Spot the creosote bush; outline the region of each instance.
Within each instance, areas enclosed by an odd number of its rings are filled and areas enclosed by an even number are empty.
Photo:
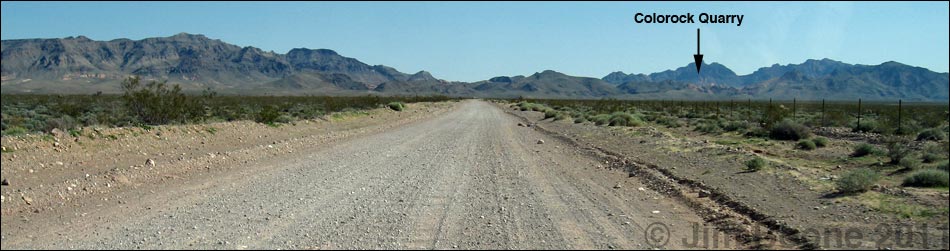
[[[790,120],[784,120],[776,124],[771,128],[770,133],[770,138],[778,140],[786,140],[795,141],[809,138],[811,134],[808,128],[798,123],[794,122]]]
[[[746,166],[746,170],[752,172],[757,172],[762,170],[766,167],[767,163],[766,160],[760,157],[757,156],[745,162]]]
[[[916,139],[918,141],[941,141],[947,139],[947,135],[939,129],[935,128],[931,128],[922,131],[919,133]]]
[[[804,150],[809,151],[817,149],[817,147],[813,140],[800,140],[797,144],[797,148]]]
[[[948,183],[950,183],[950,174],[946,171],[939,170],[935,169],[926,169],[913,172],[905,178],[902,185],[906,187],[922,187],[926,188],[941,187],[948,187]]]
[[[853,194],[867,192],[875,184],[880,180],[881,176],[876,171],[866,168],[861,168],[852,171],[844,175],[836,181],[836,187],[839,192],[846,194]]]
[[[870,144],[865,143],[861,143],[854,148],[854,152],[850,155],[853,157],[861,157],[871,155],[875,155],[882,154],[881,150],[878,149],[874,146]]]
[[[827,138],[821,137],[817,137],[812,140],[814,143],[816,147],[821,148],[827,147],[829,143],[829,141]]]
[[[405,104],[401,102],[390,102],[388,105],[389,108],[395,111],[403,111],[405,108]]]

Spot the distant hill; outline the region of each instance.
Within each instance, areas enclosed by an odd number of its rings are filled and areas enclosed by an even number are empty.
[[[775,65],[761,68],[748,75],[738,75],[723,64],[703,62],[702,70],[698,75],[692,62],[676,69],[647,74],[630,74],[614,72],[600,79],[568,75],[550,70],[535,73],[529,76],[502,76],[470,83],[441,80],[424,70],[411,75],[383,65],[370,65],[328,49],[295,48],[284,54],[269,52],[253,47],[241,47],[200,35],[181,33],[170,37],[147,38],[140,40],[119,39],[108,41],[95,41],[82,36],[57,39],[29,39],[3,40],[0,46],[2,57],[2,93],[118,93],[121,80],[132,75],[139,75],[148,80],[163,80],[180,85],[187,91],[196,92],[210,88],[222,94],[273,95],[442,95],[466,97],[515,97],[593,99],[607,98],[630,99],[721,99],[752,98],[845,99],[939,101],[948,101],[948,74],[892,62],[875,65],[853,65],[829,59],[807,60],[801,64]]]
[[[650,75],[616,72],[606,75],[603,80],[616,84],[619,88],[634,96],[652,95],[657,97],[676,98],[684,98],[696,93],[712,94],[709,98],[719,99],[734,98],[766,98],[815,100],[824,99],[845,99],[892,100],[899,99],[919,101],[947,101],[950,97],[950,80],[947,73],[938,73],[919,67],[910,66],[895,62],[888,62],[878,65],[854,65],[828,59],[808,60],[801,64],[777,65],[761,68],[751,74],[739,76],[724,66],[715,63],[703,66],[700,74],[696,74],[694,64]]]
[[[318,94],[358,90],[363,91],[369,90],[385,82],[406,80],[411,76],[391,68],[380,65],[371,66],[352,58],[344,57],[331,50],[296,48],[285,54],[266,52],[254,47],[240,47],[199,35],[182,33],[169,37],[136,40],[120,39],[109,41],[94,41],[84,37],[72,37],[61,39],[2,40],[2,75],[4,92],[43,92],[47,93],[76,92],[117,92],[121,80],[130,75],[139,75],[146,79],[159,79],[183,85],[187,89],[202,89],[209,88],[232,93],[254,93],[258,90],[282,89],[293,90],[298,93]]]

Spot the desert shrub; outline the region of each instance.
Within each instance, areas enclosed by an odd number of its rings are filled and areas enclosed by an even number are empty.
[[[910,157],[907,157],[903,158],[899,161],[898,166],[900,166],[906,169],[912,170],[917,169],[920,167],[921,161],[915,158]]]
[[[774,125],[770,131],[770,138],[778,140],[790,140],[795,141],[803,139],[810,137],[810,132],[808,128],[802,125],[797,123],[790,120],[784,120]]]
[[[908,146],[908,142],[904,139],[899,137],[892,137],[886,141],[887,155],[890,159],[890,164],[900,164],[901,160],[911,155],[912,151]]]
[[[47,120],[45,126],[43,130],[45,132],[50,132],[54,129],[59,129],[63,131],[67,131],[74,128],[78,127],[77,121],[72,117],[68,115],[64,115],[60,117]]]
[[[728,121],[730,122],[726,122],[722,128],[724,131],[731,132],[736,132],[736,131],[740,132],[748,130],[751,126],[750,123],[743,121]]]
[[[272,105],[270,106],[266,106],[261,108],[256,117],[255,121],[259,123],[270,124],[277,123],[278,119],[281,115],[280,111],[279,111],[278,107]]]
[[[836,187],[839,192],[847,194],[859,193],[868,191],[882,176],[873,170],[866,168],[860,168],[852,171],[846,174],[836,181]]]
[[[124,92],[123,98],[127,108],[130,113],[137,117],[140,122],[147,124],[156,124],[183,123],[190,120],[198,119],[201,114],[197,113],[204,110],[199,107],[200,103],[193,98],[186,96],[182,91],[179,85],[168,87],[165,82],[160,82],[152,81],[146,84],[141,84],[139,76],[128,78],[122,82],[122,88]]]
[[[395,111],[403,111],[405,108],[405,104],[401,102],[392,102],[388,104],[388,106],[389,108]]]
[[[554,118],[554,121],[567,120],[569,120],[571,117],[565,113],[561,112],[562,113],[558,113]]]
[[[582,123],[587,122],[587,119],[583,117],[578,117],[574,119],[574,123],[578,123],[578,124]]]
[[[750,137],[764,138],[769,136],[770,132],[764,128],[757,126],[746,131],[745,136]]]
[[[920,132],[915,140],[920,141],[941,141],[947,139],[947,135],[943,132],[941,130],[934,128],[930,128],[932,129],[927,129]]]
[[[944,161],[942,164],[938,165],[937,169],[950,172],[950,161]]]
[[[798,149],[809,151],[817,149],[817,147],[813,140],[800,140],[796,145]]]
[[[875,132],[880,128],[877,122],[873,120],[869,119],[864,119],[859,123],[855,122],[851,127],[853,132]]]
[[[643,122],[638,118],[628,113],[622,112],[616,112],[611,114],[609,120],[609,126],[640,126]]]
[[[660,117],[657,117],[655,121],[658,124],[663,125],[669,128],[678,128],[683,126],[682,122],[680,122],[678,118],[670,116],[664,116]]]
[[[861,157],[871,155],[875,155],[882,154],[881,150],[870,144],[864,143],[857,145],[854,149],[854,151],[851,156],[856,157]]]
[[[553,109],[549,109],[545,111],[544,112],[544,119],[555,118],[559,113],[559,112]]]
[[[22,135],[28,133],[28,129],[21,127],[10,127],[2,131],[2,135],[5,136],[15,136]]]
[[[766,167],[767,163],[766,160],[760,157],[756,156],[745,163],[746,167],[746,170],[752,172],[756,172],[762,170]]]
[[[830,141],[826,138],[822,137],[816,137],[818,138],[814,138],[813,141],[816,147],[821,148],[828,146],[829,142]]]
[[[710,122],[702,123],[695,128],[695,130],[703,133],[712,134],[717,134],[722,132],[723,130],[722,129],[717,122],[713,121],[708,121]]]
[[[592,116],[589,120],[595,123],[595,125],[606,125],[610,123],[611,116],[607,114],[597,114],[599,115]]]
[[[934,163],[940,160],[944,159],[944,157],[939,154],[931,152],[925,152],[927,153],[923,153],[921,158],[923,163]]]
[[[926,169],[924,170],[915,171],[905,178],[902,185],[906,187],[948,187],[948,183],[950,183],[950,174],[945,171],[934,169]]]

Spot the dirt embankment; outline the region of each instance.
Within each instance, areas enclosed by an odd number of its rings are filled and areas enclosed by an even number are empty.
[[[544,120],[543,113],[513,109],[505,105],[498,105],[503,109],[532,123],[541,130],[571,142],[576,146],[616,158],[621,164],[614,167],[631,172],[631,176],[650,176],[643,179],[680,188],[672,192],[687,201],[705,203],[707,220],[716,221],[731,217],[731,222],[719,226],[737,225],[746,228],[756,225],[770,231],[783,234],[790,240],[786,243],[803,248],[842,249],[877,249],[881,248],[900,249],[947,249],[947,212],[925,219],[908,218],[874,209],[854,199],[835,195],[821,184],[816,185],[811,181],[835,178],[824,171],[817,171],[813,168],[841,169],[841,166],[798,167],[798,162],[782,159],[784,155],[797,153],[779,149],[793,149],[792,144],[772,143],[768,147],[750,146],[737,146],[698,134],[648,126],[636,128],[595,126],[589,123],[575,124],[568,121]],[[752,156],[762,156],[772,161],[773,167],[763,172],[746,172],[744,163]],[[928,192],[927,201],[942,202],[946,208],[946,194]],[[846,157],[850,148],[839,147],[826,150],[830,154]],[[729,211],[734,214],[718,214]]]

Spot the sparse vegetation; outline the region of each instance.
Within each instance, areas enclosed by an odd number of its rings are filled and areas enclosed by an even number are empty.
[[[852,171],[846,174],[836,181],[836,187],[839,192],[846,194],[853,194],[865,192],[869,190],[875,184],[880,180],[881,176],[876,171],[866,168],[861,168]]]
[[[948,183],[950,183],[950,174],[946,171],[934,169],[926,169],[913,172],[905,178],[902,185],[906,187],[923,187],[927,188],[938,187],[948,187]]]
[[[13,136],[31,133],[49,133],[54,127],[66,132],[85,127],[147,127],[165,124],[192,124],[210,121],[255,121],[268,124],[287,123],[302,119],[313,119],[335,113],[387,107],[391,103],[433,102],[451,100],[446,97],[379,97],[373,96],[351,97],[279,97],[219,96],[210,91],[197,94],[186,94],[176,87],[157,82],[142,83],[141,79],[129,78],[124,85],[126,92],[120,95],[2,95],[2,136]]]
[[[746,171],[753,172],[757,172],[762,170],[766,168],[767,164],[766,160],[760,157],[757,156],[745,162],[746,166]]]

